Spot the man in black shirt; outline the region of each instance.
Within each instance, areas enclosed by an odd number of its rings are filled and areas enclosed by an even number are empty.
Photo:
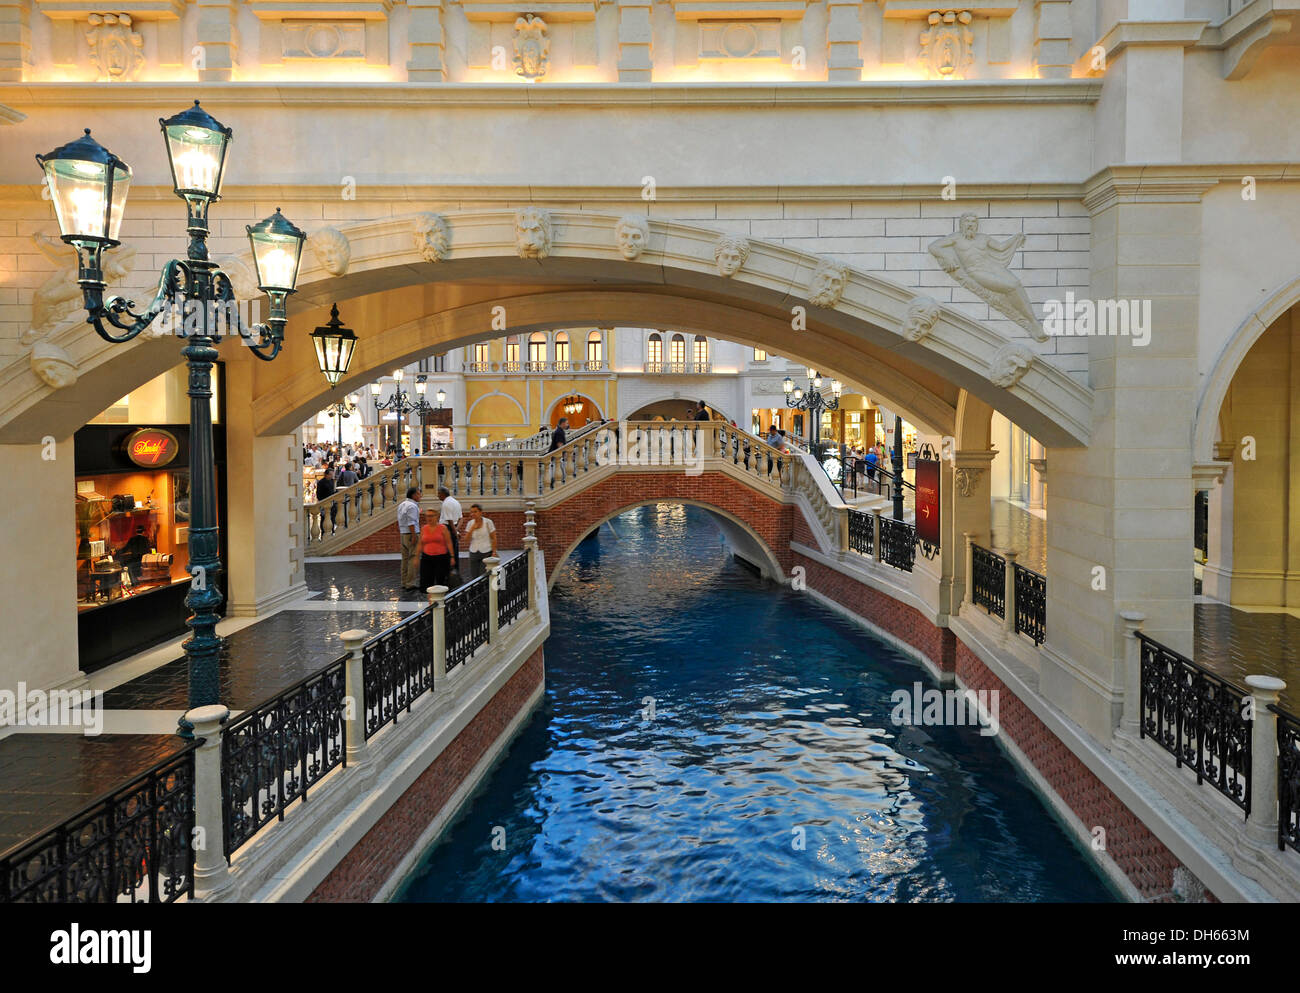
[[[697,404],[696,410],[694,414],[694,420],[699,421],[705,421],[712,420],[704,402],[701,399]]]
[[[558,422],[556,427],[552,434],[550,446],[547,452],[554,451],[561,447],[566,443],[567,429],[569,423],[567,418],[562,417]]]

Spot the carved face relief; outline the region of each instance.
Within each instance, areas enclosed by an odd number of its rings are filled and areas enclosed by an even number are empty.
[[[324,227],[309,237],[309,243],[319,264],[330,273],[337,276],[346,273],[350,263],[350,245],[345,235],[334,227]]]
[[[648,241],[649,233],[648,221],[644,216],[636,215],[626,215],[618,221],[615,232],[618,245],[620,252],[626,260],[636,260],[644,249]]]
[[[86,35],[90,48],[90,58],[98,71],[100,81],[123,81],[135,79],[146,61],[142,49],[144,38],[133,30],[131,17],[127,14],[91,14]]]
[[[961,215],[959,221],[959,225],[961,233],[964,238],[973,239],[978,232],[979,219],[976,214],[967,212]]]
[[[829,308],[836,306],[842,297],[847,280],[847,271],[845,267],[829,259],[822,259],[812,275],[809,287],[809,301],[818,307]]]
[[[516,211],[514,225],[518,253],[521,258],[545,259],[549,253],[551,246],[551,222],[549,212],[543,209],[529,206]]]
[[[994,385],[1005,388],[1013,387],[1024,376],[1034,359],[1034,353],[1025,346],[1017,343],[1009,343],[1002,346],[995,355],[990,366],[990,380]]]
[[[548,61],[550,40],[547,34],[547,24],[539,17],[529,14],[516,19],[514,30],[514,59],[516,74],[527,79],[536,79],[545,75]]]
[[[76,366],[69,355],[62,348],[46,342],[38,342],[33,348],[31,356],[31,365],[33,370],[42,381],[57,390],[74,385],[78,377]]]
[[[725,277],[730,277],[740,270],[747,259],[750,250],[748,241],[744,238],[735,235],[723,234],[715,245],[715,260],[719,274]]]
[[[416,250],[426,262],[439,262],[446,257],[450,249],[450,232],[445,218],[437,213],[423,212],[416,215],[414,223],[414,237]]]
[[[908,340],[919,341],[926,337],[933,329],[941,314],[940,304],[931,297],[922,295],[913,299],[907,310],[904,335]]]
[[[928,28],[920,34],[921,54],[932,77],[943,79],[948,78],[961,78],[973,60],[974,35],[969,26],[973,19],[970,11],[941,11],[928,14]]]

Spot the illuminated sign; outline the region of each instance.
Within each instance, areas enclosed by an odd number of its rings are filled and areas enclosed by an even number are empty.
[[[936,547],[940,546],[940,463],[936,460],[918,459],[916,463],[915,482],[915,518],[917,538]]]
[[[136,465],[147,468],[156,468],[164,466],[172,462],[179,451],[179,443],[176,437],[166,430],[153,428],[143,428],[128,436],[124,446],[127,457]]]

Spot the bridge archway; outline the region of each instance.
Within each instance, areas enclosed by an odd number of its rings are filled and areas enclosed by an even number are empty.
[[[444,261],[424,261],[413,215],[339,226],[352,252],[343,275],[330,272],[308,252],[286,335],[288,346],[277,362],[254,364],[250,402],[255,434],[289,434],[334,393],[354,389],[395,365],[484,338],[496,307],[505,307],[506,335],[577,326],[662,326],[709,334],[789,357],[838,375],[849,389],[869,393],[929,432],[952,434],[959,391],[966,388],[1047,443],[1078,446],[1087,442],[1092,403],[1091,390],[1036,354],[1034,344],[1004,335],[950,308],[942,308],[934,326],[917,341],[904,334],[915,290],[852,268],[845,269],[843,296],[831,307],[810,304],[810,284],[823,258],[788,246],[751,239],[745,264],[730,277],[720,273],[715,256],[719,230],[651,218],[646,249],[632,262],[619,252],[614,215],[572,210],[549,210],[550,242],[545,258],[520,258],[513,210],[474,210],[445,214],[451,248]],[[81,375],[75,389],[54,390],[25,370],[0,409],[0,443],[34,443],[47,435],[66,436],[122,395],[179,361],[176,339],[141,339],[129,347],[108,345],[79,324],[52,335],[50,342],[69,351]],[[305,338],[335,303],[360,337],[349,377],[329,392]],[[222,357],[229,363],[253,361],[247,351],[228,343]],[[1008,348],[1030,361],[1008,377]],[[806,330],[791,318],[797,311],[806,321]]]

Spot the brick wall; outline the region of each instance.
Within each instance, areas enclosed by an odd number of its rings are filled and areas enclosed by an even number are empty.
[[[538,649],[405,792],[312,893],[306,902],[369,902],[489,750],[541,684],[544,677],[543,649]]]

